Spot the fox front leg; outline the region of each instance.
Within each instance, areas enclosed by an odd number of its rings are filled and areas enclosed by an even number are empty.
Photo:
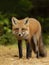
[[[22,58],[22,41],[20,40],[18,40],[18,46],[19,54],[19,58]]]
[[[31,54],[32,50],[30,42],[26,40],[26,57],[27,59],[31,58]]]

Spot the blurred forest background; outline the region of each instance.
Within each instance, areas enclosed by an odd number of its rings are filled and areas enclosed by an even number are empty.
[[[21,19],[27,17],[31,17],[35,18],[40,21],[40,22],[42,26],[42,30],[43,36],[42,34],[44,42],[46,45],[49,45],[49,0],[0,0],[0,44],[5,45],[11,44],[15,44],[17,41],[13,34],[12,35],[12,30],[10,29],[12,29],[11,25],[12,27],[11,20],[12,16],[14,16],[19,19]]]

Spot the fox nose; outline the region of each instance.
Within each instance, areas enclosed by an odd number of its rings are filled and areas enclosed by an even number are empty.
[[[18,35],[21,36],[21,34]]]

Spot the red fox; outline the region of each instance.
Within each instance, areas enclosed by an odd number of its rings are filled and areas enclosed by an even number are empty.
[[[46,55],[46,53],[44,45],[42,40],[41,29],[41,25],[38,20],[35,20],[37,19],[27,17],[23,19],[19,20],[17,18],[13,17],[12,18],[12,30],[13,34],[17,37],[18,41],[18,45],[19,53],[19,58],[22,58],[22,43],[21,43],[23,39],[26,41],[26,58],[30,58],[31,56],[32,48],[35,53],[37,58],[41,57],[39,56],[45,57]]]

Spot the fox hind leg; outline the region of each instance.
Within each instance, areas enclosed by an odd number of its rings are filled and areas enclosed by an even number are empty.
[[[36,37],[34,35],[31,39],[31,45],[33,50],[36,54],[36,57],[39,58],[39,49]]]
[[[38,41],[35,35],[34,34],[33,38],[35,46],[36,57],[39,58],[39,50]]]

